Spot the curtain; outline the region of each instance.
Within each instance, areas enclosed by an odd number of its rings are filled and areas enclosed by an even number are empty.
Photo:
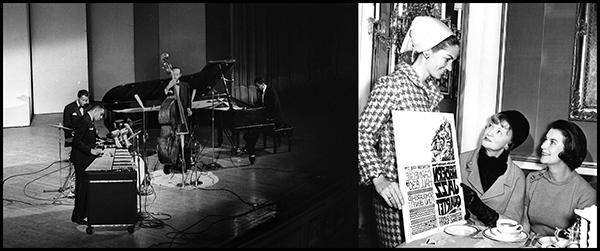
[[[331,96],[340,83],[354,81],[346,84],[356,85],[357,65],[356,29],[357,31],[356,8],[353,4],[235,4],[231,6],[232,28],[232,54],[236,61],[234,76],[235,80],[232,85],[232,95],[239,99],[253,103],[257,100],[253,80],[260,75],[283,96],[292,96],[292,99],[304,96],[311,90],[323,90],[314,98],[323,99]]]

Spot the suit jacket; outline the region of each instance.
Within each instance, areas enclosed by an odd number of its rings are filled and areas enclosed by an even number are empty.
[[[181,101],[184,111],[188,109],[186,108],[191,108],[191,92],[190,87],[188,83],[183,81],[180,81],[179,84],[180,88],[179,89],[180,93],[180,97]]]
[[[472,188],[477,194],[483,203],[496,211],[500,216],[500,218],[509,218],[521,223],[523,216],[525,192],[525,177],[523,171],[514,163],[509,154],[507,162],[507,169],[504,174],[498,177],[498,178],[487,191],[483,192],[480,176],[480,172],[477,161],[479,151],[481,147],[480,145],[476,150],[464,153],[460,155],[461,176],[462,182]]]
[[[90,150],[95,147],[96,139],[97,135],[95,126],[89,114],[85,112],[84,116],[75,123],[75,134],[73,138],[71,155],[70,157],[70,161],[75,164],[89,166],[97,156],[91,154]]]
[[[76,100],[66,105],[63,111],[63,124],[64,126],[69,128],[74,129],[74,123],[82,117],[85,113],[85,108],[83,115],[80,110],[81,109],[78,109],[79,106]],[[65,131],[65,138],[69,138],[73,137],[72,135],[72,131]]]
[[[280,126],[284,124],[283,112],[281,106],[279,98],[277,91],[273,89],[270,85],[265,89],[264,98],[264,103],[259,97],[259,105],[265,107],[266,114],[268,119],[273,119],[276,125]]]
[[[184,117],[188,118],[187,117],[187,108],[191,108],[191,92],[189,83],[180,80],[178,84],[179,88],[179,92],[180,96],[179,97],[181,101],[184,112]],[[174,92],[172,95],[176,94],[175,93],[175,86],[174,86],[169,89]],[[177,106],[177,103],[174,104]],[[176,108],[177,110],[178,112],[178,108]]]

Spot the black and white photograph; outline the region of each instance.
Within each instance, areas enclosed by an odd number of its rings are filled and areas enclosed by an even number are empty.
[[[572,248],[597,247],[597,68],[596,63],[597,3],[359,3],[358,154],[359,167],[358,209],[359,247],[412,248]],[[452,168],[438,165],[438,159],[431,157],[427,147],[435,145],[433,154],[452,151],[452,144],[435,144],[421,132],[435,125],[438,112],[453,119],[452,128],[456,128],[456,136],[451,138],[458,146]],[[433,200],[438,196],[453,195],[449,205],[432,210]],[[435,217],[449,212],[453,208],[457,209],[450,221],[437,221]],[[436,180],[443,180],[450,186],[440,186]],[[436,201],[439,206],[446,202],[443,198]],[[431,122],[423,121],[420,117],[429,117]],[[413,112],[415,119],[407,118]],[[463,206],[466,212],[458,213]]]
[[[357,4],[144,3],[3,3],[3,248],[132,248],[275,247],[356,247],[356,120],[354,87],[357,82]]]

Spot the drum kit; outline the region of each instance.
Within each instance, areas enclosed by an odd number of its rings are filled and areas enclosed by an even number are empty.
[[[56,125],[50,123],[50,126],[58,129],[58,152],[59,160],[58,158],[59,168],[59,188],[52,190],[43,190],[43,192],[57,192],[66,197],[72,197],[74,193],[75,184],[74,175],[74,171],[71,164],[68,166],[69,168],[68,174],[63,183],[62,180],[62,168],[63,170],[62,163],[63,161],[62,156],[62,151],[63,143],[62,141],[63,137],[61,134],[62,131],[69,132],[69,133],[73,131],[73,129],[66,127],[60,123]]]

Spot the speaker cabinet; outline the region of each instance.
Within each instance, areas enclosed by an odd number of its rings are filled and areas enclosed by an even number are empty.
[[[132,225],[136,223],[137,219],[136,178],[138,174],[134,171],[87,171],[89,183],[87,201],[88,226],[115,225]]]

